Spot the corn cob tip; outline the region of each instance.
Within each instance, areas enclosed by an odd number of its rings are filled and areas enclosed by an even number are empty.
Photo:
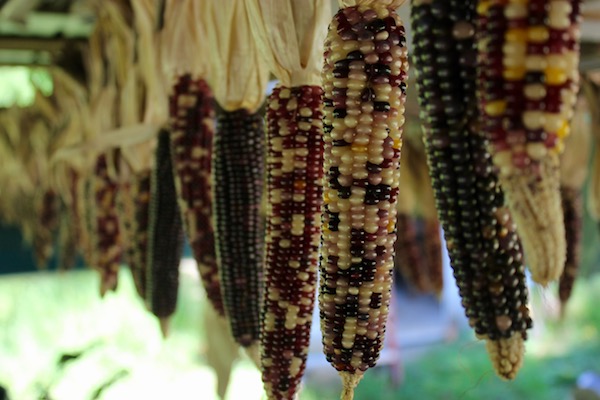
[[[353,400],[354,396],[354,391],[363,376],[364,372],[359,370],[354,372],[340,371],[339,373],[342,379],[343,387],[341,396],[341,400]]]
[[[168,338],[168,337],[170,333],[170,325],[171,317],[169,316],[170,317],[165,317],[159,318],[159,323],[161,331],[163,338],[164,339]]]
[[[257,342],[253,342],[252,344],[248,346],[243,348],[246,353],[246,354],[258,369],[260,370],[261,365],[260,362],[260,352],[259,343]]]
[[[501,183],[505,190],[512,214],[522,241],[526,261],[534,281],[543,286],[559,279],[563,271],[566,259],[566,251],[565,228],[562,209],[560,192],[558,187],[559,177],[558,160],[549,159],[541,164],[540,173],[537,178],[527,174],[513,176],[507,179],[501,179]]]
[[[101,277],[100,288],[100,297],[104,299],[104,297],[108,291],[116,291],[117,287],[117,275],[115,274],[105,274]]]
[[[520,369],[522,365],[525,351],[524,343],[524,339],[521,333],[516,333],[509,338],[504,338],[497,340],[486,340],[486,348],[496,373],[499,377],[505,380],[513,380]]]

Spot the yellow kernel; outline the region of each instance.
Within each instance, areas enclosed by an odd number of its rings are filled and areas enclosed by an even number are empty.
[[[503,72],[503,77],[507,80],[520,80],[524,78],[526,73],[526,68],[522,67],[509,67],[511,68],[506,68]]]
[[[527,40],[528,35],[526,30],[522,28],[510,28],[505,32],[505,37],[506,41],[515,42],[526,42]]]
[[[506,101],[501,100],[497,100],[487,103],[485,106],[485,111],[489,116],[493,116],[493,117],[502,115],[505,111],[507,106]]]
[[[533,26],[528,29],[527,36],[529,41],[539,43],[547,41],[549,37],[549,30],[544,26]]]
[[[402,145],[402,140],[400,139],[395,139],[392,146],[395,149],[401,149]]]
[[[480,15],[485,15],[487,14],[489,9],[493,4],[493,2],[489,0],[485,1],[480,1],[477,6],[477,13]]]
[[[550,85],[560,85],[564,84],[567,80],[567,74],[563,69],[557,68],[553,66],[549,66],[545,71],[546,83]]]
[[[353,152],[364,153],[366,153],[368,149],[368,147],[364,145],[360,145],[355,143],[353,144],[352,144],[351,148]]]
[[[562,139],[568,136],[570,132],[570,128],[569,124],[567,120],[564,120],[561,127],[560,128],[557,132],[557,137],[561,139]]]

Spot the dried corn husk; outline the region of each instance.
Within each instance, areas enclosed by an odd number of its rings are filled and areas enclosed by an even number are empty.
[[[225,110],[230,111],[245,109],[252,113],[257,111],[263,103],[268,79],[268,67],[260,55],[249,24],[245,1],[231,0],[208,0],[202,1],[199,10],[199,24],[204,24],[207,34],[206,38],[211,45],[207,47],[209,52],[204,55],[210,60],[207,77],[217,101]]]
[[[391,8],[398,8],[403,4],[405,0],[338,0],[340,7],[346,7],[361,6],[366,8],[381,7],[381,6]]]
[[[261,55],[266,61],[271,70],[283,86],[290,87],[306,85],[313,85],[320,86],[323,46],[326,35],[326,28],[331,16],[331,2],[327,0],[311,0],[300,3],[293,0],[250,0],[247,2],[250,25]]]

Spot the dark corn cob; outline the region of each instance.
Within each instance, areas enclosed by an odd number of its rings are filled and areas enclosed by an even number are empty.
[[[130,246],[134,249],[130,267],[137,292],[142,299],[147,299],[146,288],[148,265],[147,267],[148,254],[149,228],[151,189],[152,171],[146,171],[138,174],[134,177],[132,184],[132,194],[134,202],[134,214],[131,241]]]
[[[52,189],[46,189],[36,200],[36,206],[39,222],[35,229],[33,239],[33,246],[35,257],[37,267],[41,269],[47,268],[49,261],[53,254],[54,248],[54,235],[58,227],[59,220],[58,209],[58,198]]]
[[[214,139],[212,172],[213,176],[213,191],[217,256],[223,301],[226,315],[229,320],[233,338],[242,346],[255,348],[258,344],[260,328],[260,274],[262,269],[264,236],[264,225],[260,215],[261,198],[263,190],[265,165],[264,156],[264,132],[263,117],[260,112],[252,113],[244,109],[229,111],[218,109],[217,116],[217,132]]]
[[[175,311],[177,302],[179,279],[179,266],[183,250],[184,238],[181,217],[178,206],[170,148],[170,133],[163,129],[159,134],[153,171],[152,171],[148,229],[148,235],[146,298],[148,307],[153,314],[159,318],[163,335],[168,336],[168,325],[170,318]]]
[[[520,244],[509,213],[504,206],[504,197],[495,175],[485,139],[479,132],[476,93],[475,0],[446,3],[414,0],[411,11],[414,34],[414,57],[426,148],[439,218],[443,228],[455,278],[466,314],[478,337],[486,339],[486,345],[495,369],[500,376],[507,379],[513,379],[522,363],[526,331],[531,325],[527,303],[528,294]],[[489,26],[492,31],[497,27]]]
[[[267,158],[268,190],[265,283],[261,323],[261,362],[262,378],[269,399],[292,399],[297,392],[304,372],[310,340],[310,334],[316,287],[322,193],[323,155],[322,88],[314,86],[302,86],[292,88],[276,87],[269,98],[267,115],[268,127],[268,151]]]
[[[218,269],[216,260],[212,214],[211,177],[211,159],[214,130],[214,102],[212,92],[204,80],[194,79],[189,75],[181,75],[173,87],[173,92],[170,97],[170,111],[171,145],[177,192],[184,225],[208,299],[219,315],[224,315]]]
[[[563,141],[568,133],[578,88],[578,29],[580,5],[578,0],[564,0],[509,2],[483,0],[478,3],[480,33],[479,44],[480,87],[483,128],[491,144],[494,164],[499,168],[501,182],[513,215],[518,226],[533,279],[542,284],[558,279],[563,269],[566,252],[564,225],[562,217],[559,186],[559,156],[564,147]]]
[[[420,293],[429,293],[431,289],[426,271],[419,241],[417,222],[416,218],[408,214],[400,213],[399,212],[396,225],[398,234],[395,249],[395,256],[394,263],[395,267],[410,288],[414,289]]]
[[[324,352],[328,361],[339,371],[344,383],[343,399],[352,399],[354,388],[366,370],[376,365],[383,343],[391,293],[394,247],[396,236],[396,204],[398,195],[400,155],[407,71],[407,52],[402,21],[393,9],[375,5],[373,9],[361,6],[344,8],[337,13],[330,25],[325,45],[325,62],[323,74],[325,122],[324,131],[324,169],[325,179],[321,250],[319,303]]]
[[[427,274],[432,293],[436,294],[438,297],[441,296],[443,290],[444,280],[442,254],[442,246],[440,232],[440,224],[437,218],[431,219],[424,219],[423,250],[425,263],[427,270]]]
[[[559,297],[561,304],[561,308],[563,312],[567,302],[571,295],[579,266],[581,253],[581,240],[583,221],[583,204],[581,191],[577,189],[561,186],[562,204],[566,231],[567,253],[565,268],[559,280]]]
[[[97,157],[92,184],[92,192],[94,197],[95,225],[94,240],[92,244],[96,251],[96,265],[101,275],[100,293],[103,297],[108,290],[116,290],[118,282],[118,272],[122,251],[117,208],[117,198],[118,182],[109,173],[109,163],[114,162],[114,158],[103,154]]]

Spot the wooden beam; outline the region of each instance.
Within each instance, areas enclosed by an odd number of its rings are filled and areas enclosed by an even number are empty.
[[[24,37],[12,36],[14,37],[0,36],[0,49],[13,50],[22,50],[45,51],[53,53],[61,50],[66,46],[86,43],[88,39],[58,38]]]

